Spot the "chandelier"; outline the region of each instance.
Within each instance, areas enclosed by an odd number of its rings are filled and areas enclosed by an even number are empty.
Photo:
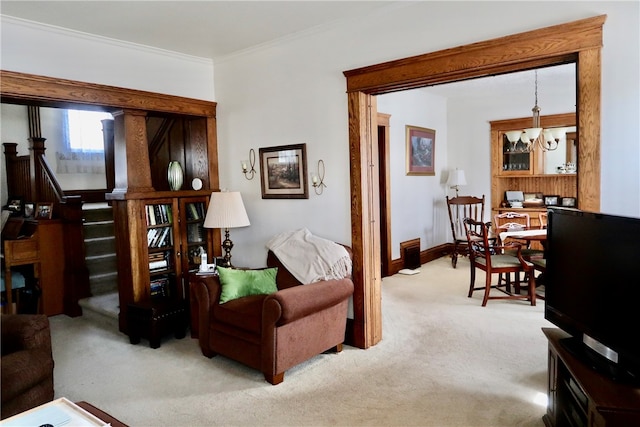
[[[522,130],[510,131],[505,132],[506,137],[515,149],[517,143],[521,141],[522,145],[518,146],[518,151],[527,152],[533,151],[537,146],[544,151],[551,151],[556,150],[563,130],[562,128],[552,129],[543,129],[540,125],[540,113],[541,109],[538,105],[538,81],[537,70],[535,70],[535,104],[532,109],[533,115],[533,127]]]

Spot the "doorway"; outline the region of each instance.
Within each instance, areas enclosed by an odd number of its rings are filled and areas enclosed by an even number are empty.
[[[578,132],[581,137],[581,148],[578,154],[581,167],[578,173],[578,197],[581,209],[599,211],[600,177],[600,90],[602,30],[606,15],[582,20],[460,47],[343,72],[347,79],[351,170],[352,218],[352,246],[354,254],[354,344],[364,349],[376,344],[382,337],[380,253],[381,237],[380,227],[371,226],[381,217],[381,205],[376,202],[380,193],[379,167],[376,95],[396,91],[416,88],[462,80],[575,62],[577,66]]]

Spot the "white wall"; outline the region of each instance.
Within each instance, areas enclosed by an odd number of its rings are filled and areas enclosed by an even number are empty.
[[[2,15],[0,23],[1,45],[0,67],[4,70],[43,75],[74,80],[149,91],[206,100],[214,100],[213,71],[213,64],[211,60],[133,44],[43,25]]]
[[[348,243],[350,239],[347,102],[342,71],[387,61],[603,14],[608,15],[604,30],[602,112],[603,127],[602,210],[640,216],[640,149],[637,138],[639,125],[638,50],[638,4],[628,2],[413,2],[403,4],[330,29],[225,60],[215,64],[216,96],[220,106],[218,120],[220,141],[221,181],[230,188],[241,191],[253,222],[251,227],[234,231],[234,258],[248,265],[260,265],[264,257],[263,243],[272,235],[282,230],[305,226],[320,235]],[[304,141],[310,145],[310,159],[323,158],[328,166],[328,187],[322,197],[312,196],[309,201],[261,200],[258,183],[244,180],[236,166],[250,148]],[[450,103],[446,163],[437,168],[450,169],[458,167],[468,170],[469,191],[490,196],[489,120],[529,116],[531,107],[527,97],[525,111],[514,114],[507,103],[498,103],[494,111],[496,117],[478,115],[485,107]],[[433,218],[446,218],[446,209],[442,200],[433,199]],[[458,117],[475,117],[475,121],[461,126]],[[619,150],[603,153],[610,144],[614,141]],[[402,211],[411,207],[393,205],[393,212]],[[551,110],[544,104],[544,114],[564,112]],[[486,135],[486,140],[476,139],[469,135]],[[392,250],[396,251],[397,240],[394,234]],[[622,125],[619,114],[623,115],[626,126]],[[617,164],[626,165],[621,172]],[[447,221],[438,221],[446,227]]]
[[[378,111],[391,115],[389,122],[390,172],[390,196],[392,208],[391,217],[392,259],[400,258],[400,243],[415,238],[420,238],[422,250],[450,241],[447,225],[449,221],[445,211],[440,208],[447,193],[445,184],[448,176],[448,166],[447,152],[448,140],[447,117],[447,102],[445,98],[427,93],[424,89],[382,95],[377,97]],[[406,174],[406,125],[428,128],[436,131],[434,156],[435,164],[435,176],[410,176]]]
[[[264,266],[266,240],[277,232],[305,226],[316,234],[350,244],[350,205],[347,104],[344,70],[351,69],[603,14],[607,14],[602,55],[602,211],[640,216],[640,121],[639,54],[639,2],[474,2],[404,2],[356,20],[329,27],[220,61],[215,64],[215,99],[218,103],[218,126],[221,186],[242,192],[251,222],[251,227],[232,230],[235,265]],[[2,20],[2,68],[6,69],[209,99],[213,92],[211,65],[158,52],[58,33],[49,33]],[[310,169],[320,158],[325,161],[327,187],[321,197],[311,193],[309,200],[262,200],[258,180],[246,181],[240,170],[239,161],[248,158],[248,149],[306,142]],[[490,194],[490,170],[488,148],[467,135],[478,129],[488,134],[487,122],[462,130],[467,137],[461,137],[450,124],[448,130],[447,164],[438,168],[464,167],[475,185],[469,190]],[[449,105],[448,116],[455,116],[464,106]],[[444,207],[435,203],[434,218],[442,216]]]

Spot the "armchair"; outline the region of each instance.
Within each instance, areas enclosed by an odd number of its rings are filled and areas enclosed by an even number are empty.
[[[261,371],[268,382],[275,385],[283,381],[285,371],[294,366],[332,348],[340,353],[345,336],[348,301],[354,290],[352,279],[325,280],[310,284],[301,285],[281,266],[276,277],[277,292],[267,295],[249,295],[220,304],[221,286],[218,276],[198,276],[193,283],[198,312],[199,330],[198,338],[202,353],[209,358],[219,354]],[[269,258],[268,264],[274,264],[273,258]]]
[[[51,338],[48,318],[44,315],[9,314],[0,316],[2,353],[0,366],[1,378],[1,418],[4,419],[52,400],[54,399],[53,374],[54,362],[52,356]]]

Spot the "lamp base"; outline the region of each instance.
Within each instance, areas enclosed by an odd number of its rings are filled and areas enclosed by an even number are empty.
[[[227,227],[225,230],[225,239],[222,243],[222,247],[225,251],[224,260],[221,266],[227,268],[233,268],[232,264],[231,263],[231,249],[233,248],[233,244],[229,237],[229,230]]]

